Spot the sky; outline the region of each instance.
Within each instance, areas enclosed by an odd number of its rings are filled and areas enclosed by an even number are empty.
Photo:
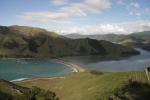
[[[15,25],[28,26],[44,28],[50,31],[53,31],[63,35],[66,34],[74,33],[87,34],[85,35],[94,34],[106,34],[110,33],[121,34],[129,34],[129,33],[145,31],[150,30],[150,0],[0,0],[0,25],[5,26]]]

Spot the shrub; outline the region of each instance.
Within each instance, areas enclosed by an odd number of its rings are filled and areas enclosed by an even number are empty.
[[[93,70],[91,70],[90,73],[96,75],[102,75],[103,73],[104,72]]]

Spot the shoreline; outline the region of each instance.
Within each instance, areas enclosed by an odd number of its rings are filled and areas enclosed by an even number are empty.
[[[72,68],[73,72],[82,72],[86,71],[86,69],[77,64],[67,61],[65,61],[62,59],[55,59],[52,61],[56,61],[56,62],[64,65],[68,67]]]
[[[25,82],[39,80],[46,79],[50,80],[48,79],[64,79],[66,77],[64,76],[57,76],[59,77],[55,76],[57,77],[44,77],[30,78],[22,78],[10,81],[10,82],[17,83]]]
[[[65,65],[67,67],[71,68],[73,70],[72,73],[84,72],[87,70],[83,68],[79,65],[69,62],[65,61],[61,59],[50,59],[53,61],[57,63],[59,63]],[[63,79],[67,76],[52,76],[48,77],[42,77],[28,78],[21,78],[12,80],[9,82],[14,82],[15,83],[20,82],[18,83],[23,82],[32,81],[36,80],[45,79]]]

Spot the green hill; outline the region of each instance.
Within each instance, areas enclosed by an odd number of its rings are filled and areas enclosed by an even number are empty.
[[[36,86],[46,90],[50,90],[55,91],[58,96],[59,96],[61,100],[149,100],[150,96],[150,86],[147,82],[147,80],[144,72],[126,72],[110,73],[106,73],[91,71],[93,72],[85,72],[74,74],[63,79],[42,79],[18,83],[19,85],[29,87]],[[112,98],[114,99],[109,99]]]
[[[117,44],[105,41],[100,41],[92,39],[84,38],[86,39],[72,39],[66,38],[57,34],[53,32],[49,32],[43,29],[30,27],[24,26],[12,26],[8,27],[4,26],[0,26],[0,57],[46,57],[52,58],[53,57],[73,56],[77,56],[86,55],[86,56],[91,55],[95,55],[106,56],[110,55],[121,56],[138,54],[140,53],[131,48]]]
[[[17,82],[15,84],[4,80],[0,80],[0,100],[59,100],[57,99],[64,100],[149,100],[150,96],[150,86],[148,82],[144,72],[126,72],[106,73],[99,72],[93,71],[89,71],[91,72],[82,72],[69,75],[71,76],[67,76],[64,78],[44,79],[39,79],[27,81]],[[51,90],[53,91],[55,92],[51,92]]]

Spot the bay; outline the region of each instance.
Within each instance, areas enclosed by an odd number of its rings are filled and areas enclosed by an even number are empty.
[[[55,62],[55,61],[48,59],[1,59],[0,62],[0,79],[10,80],[8,81],[19,79],[19,80],[28,78],[45,77],[53,77],[62,76],[72,73],[73,69],[63,64]]]

